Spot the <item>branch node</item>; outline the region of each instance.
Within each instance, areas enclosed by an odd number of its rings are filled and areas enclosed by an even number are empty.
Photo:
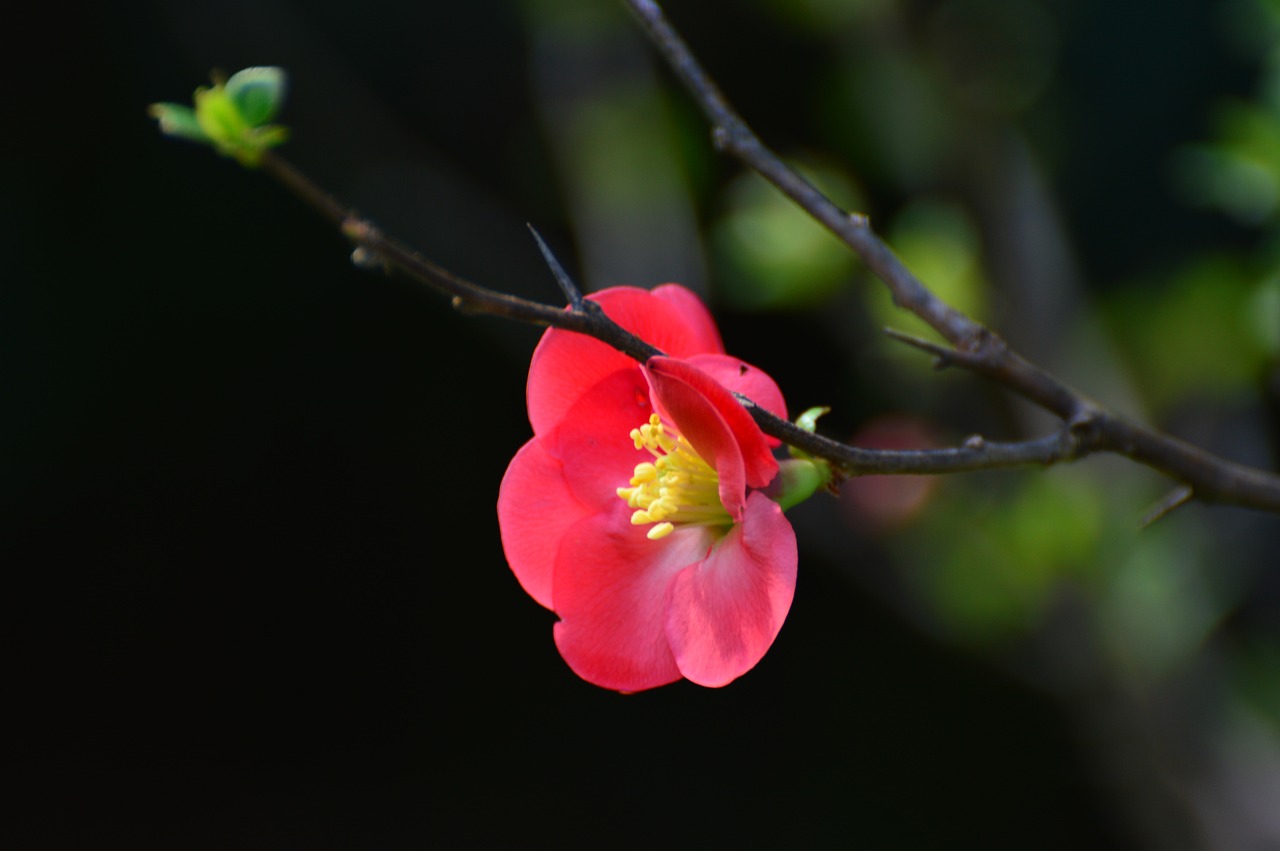
[[[358,244],[364,244],[375,240],[380,237],[380,233],[370,222],[355,215],[348,215],[341,223],[340,227],[343,235],[352,242]]]
[[[1100,417],[1101,413],[1093,404],[1083,403],[1075,408],[1066,422],[1068,429],[1073,433],[1079,433],[1084,432],[1096,425]]]
[[[732,140],[731,135],[728,129],[722,125],[716,125],[712,130],[711,134],[712,144],[716,151],[722,153],[729,149]]]
[[[385,272],[388,270],[387,264],[377,253],[369,250],[362,246],[357,246],[352,252],[350,256],[351,263],[358,268],[365,270],[381,270]]]
[[[963,448],[970,450],[980,450],[985,449],[986,445],[985,438],[978,434],[974,434],[965,438],[962,444]]]

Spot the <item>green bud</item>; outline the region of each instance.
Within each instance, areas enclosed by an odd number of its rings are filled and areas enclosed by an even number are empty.
[[[221,153],[228,155],[233,154],[239,143],[247,134],[250,128],[241,115],[235,104],[227,95],[224,87],[220,84],[210,88],[201,87],[197,89],[195,95],[195,109],[197,121],[204,132]]]
[[[288,130],[282,126],[267,124],[280,108],[286,88],[286,79],[283,70],[273,67],[255,67],[240,71],[224,81],[215,73],[213,87],[199,87],[194,94],[194,109],[171,103],[152,104],[148,112],[160,122],[160,130],[167,135],[211,145],[222,155],[233,157],[247,167],[256,166],[265,150],[287,140]]]
[[[768,489],[769,496],[782,507],[784,511],[805,501],[831,481],[832,473],[829,463],[820,459],[809,459],[793,458],[780,461],[778,476]]]
[[[798,427],[811,433],[816,432],[816,421],[822,416],[830,412],[831,408],[826,406],[816,406],[807,410],[798,417],[795,422]]]
[[[810,433],[815,433],[817,420],[822,416],[830,412],[830,407],[818,406],[807,410],[796,419],[795,424],[801,429]],[[795,458],[799,459],[812,460],[812,456],[793,446],[789,448],[789,453]]]

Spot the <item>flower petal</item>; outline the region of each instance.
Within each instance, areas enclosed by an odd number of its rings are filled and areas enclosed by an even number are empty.
[[[510,463],[501,483],[497,507],[502,545],[509,564],[523,588],[540,604],[549,609],[553,608],[552,579],[556,554],[568,530],[593,511],[576,499],[565,479],[561,462],[549,453],[542,438],[534,438],[524,445]]]
[[[720,478],[722,503],[737,520],[747,486],[764,487],[775,477],[778,467],[765,436],[745,409],[736,401],[731,392],[706,373],[686,362],[668,358],[651,358],[646,366],[659,412],[668,417],[705,460],[714,465]]]
[[[672,356],[683,357],[700,353],[720,353],[724,351],[722,340],[713,318],[703,302],[690,290],[680,285],[667,283],[659,286],[650,291],[652,295],[670,304],[680,316],[688,330],[689,336],[684,351],[680,352],[660,346],[663,351]]]
[[[715,469],[718,479],[718,492],[721,503],[735,521],[740,520],[745,502],[747,481],[742,450],[731,428],[715,405],[684,379],[696,371],[679,361],[654,357],[649,362],[647,370],[653,390],[654,400],[662,418],[674,424],[675,428],[693,447],[697,453]],[[711,379],[702,376],[708,384]]]
[[[561,462],[565,479],[578,500],[597,509],[618,502],[617,488],[627,486],[638,462],[653,459],[646,451],[636,449],[630,431],[648,421],[653,409],[649,395],[649,385],[639,365],[632,362],[630,368],[609,375],[592,388],[570,409],[561,424],[545,436],[548,451]]]
[[[785,619],[793,598],[796,580],[797,552],[794,532],[779,506],[760,493],[752,493],[748,498],[743,521],[717,543],[707,558],[682,570],[672,584],[665,629],[681,675],[698,684],[713,687],[723,686],[755,666],[772,644]]]
[[[594,338],[558,329],[548,329],[534,351],[527,384],[528,412],[535,434],[540,434],[558,424],[583,393],[613,371],[634,367],[635,361]],[[673,357],[723,351],[714,324],[695,296],[677,285],[669,284],[659,288],[661,294],[625,287],[610,288],[589,296],[620,326]]]
[[[554,578],[554,598],[561,621],[555,625],[555,639],[561,655],[575,672],[590,682],[607,688],[631,692],[659,686],[682,677],[668,644],[665,623],[669,588],[674,577],[684,568],[704,558],[711,544],[711,533],[701,528],[679,529],[660,541],[648,541],[642,528],[630,525],[627,506],[618,500],[618,507],[582,520],[568,533],[557,557]]]
[[[721,354],[703,354],[686,358],[687,362],[705,373],[731,392],[740,394],[755,402],[758,406],[783,419],[788,419],[786,404],[780,389],[767,373],[736,358]],[[765,439],[770,446],[776,447],[782,442],[766,435]]]

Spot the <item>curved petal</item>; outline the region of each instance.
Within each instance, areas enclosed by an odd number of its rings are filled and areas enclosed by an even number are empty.
[[[737,476],[735,455],[740,456],[746,486],[765,487],[776,475],[778,467],[765,436],[745,409],[736,401],[731,392],[706,373],[686,362],[668,358],[651,358],[646,366],[659,412],[668,415],[677,428],[706,460],[713,461],[720,478],[722,502],[736,518],[735,505],[741,506],[742,494],[735,479],[729,479],[730,489],[726,489],[726,475]],[[722,469],[722,460],[728,464]]]
[[[743,395],[764,409],[783,419],[788,419],[786,404],[781,391],[771,377],[763,371],[731,356],[719,354],[704,354],[686,358],[687,362],[704,372],[731,392]],[[766,435],[765,439],[770,446],[777,447],[782,442]]]
[[[531,364],[527,385],[528,412],[535,434],[540,434],[558,424],[583,393],[613,371],[635,367],[633,360],[594,338],[558,329],[549,329],[536,347]],[[701,353],[722,351],[718,334],[709,316],[693,294],[681,287],[669,284],[659,288],[660,295],[636,288],[615,287],[587,296],[602,307],[607,315],[625,329],[671,356],[685,357]]]
[[[678,284],[669,283],[658,286],[651,291],[652,295],[669,303],[681,317],[691,333],[688,351],[679,354],[664,349],[668,354],[681,357],[702,353],[724,353],[724,348],[720,334],[710,313],[698,296],[688,289]]]
[[[666,623],[668,641],[682,675],[697,684],[714,687],[725,685],[755,666],[772,644],[785,619],[793,598],[796,580],[797,552],[794,532],[779,506],[760,493],[752,493],[748,498],[743,521],[718,542],[705,560],[681,570],[672,584]]]
[[[649,541],[641,528],[630,525],[625,504],[619,502],[618,508],[583,519],[568,533],[556,560],[553,592],[560,621],[555,627],[555,640],[560,653],[573,670],[590,683],[621,691],[638,691],[672,682],[682,677],[667,641],[664,623],[670,583],[682,569],[705,558],[711,541],[710,532],[697,528],[680,529],[659,541]]]
[[[562,422],[571,408],[576,405],[584,393],[613,373],[634,369],[635,361],[594,338],[553,328],[544,334],[533,354],[526,386],[527,405],[530,422],[536,435],[547,433]]]
[[[573,494],[565,480],[561,463],[548,452],[540,438],[534,438],[524,445],[511,461],[501,483],[497,507],[502,544],[507,560],[521,585],[538,603],[549,609],[553,608],[552,580],[555,558],[567,531],[591,512]]]
[[[630,431],[647,422],[653,410],[649,395],[649,385],[640,367],[632,361],[630,368],[613,373],[596,384],[569,410],[560,425],[545,436],[547,451],[562,463],[563,475],[577,500],[598,509],[620,502],[616,489],[627,485],[638,462],[653,459],[646,451],[636,449]]]
[[[746,494],[747,478],[742,449],[732,429],[716,406],[685,379],[698,372],[679,361],[654,357],[649,362],[648,372],[656,403],[662,417],[673,424],[681,436],[688,440],[698,454],[715,469],[718,479],[718,492],[721,503],[735,521],[741,520]],[[703,375],[703,383],[714,383]]]

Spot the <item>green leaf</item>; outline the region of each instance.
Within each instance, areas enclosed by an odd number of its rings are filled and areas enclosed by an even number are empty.
[[[253,127],[261,126],[273,118],[282,104],[286,91],[286,76],[282,68],[271,66],[246,68],[232,75],[225,84],[226,93],[236,107],[244,122]]]
[[[195,96],[196,117],[202,130],[222,153],[231,153],[249,128],[222,86],[216,86],[212,89],[204,88],[197,89]]]
[[[210,141],[198,122],[195,111],[188,106],[171,103],[154,103],[148,109],[148,114],[158,120],[161,132],[167,135],[192,141],[206,143]]]

